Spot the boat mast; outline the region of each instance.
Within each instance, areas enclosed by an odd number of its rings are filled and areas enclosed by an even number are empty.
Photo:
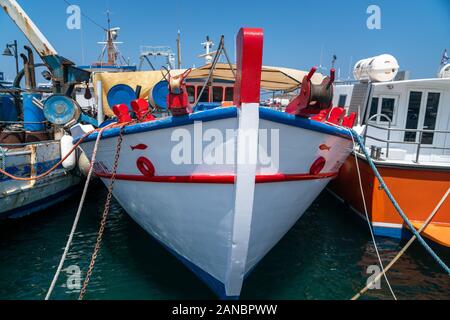
[[[116,45],[124,43],[116,41],[118,37],[118,33],[120,29],[119,27],[111,28],[111,24],[110,13],[111,12],[107,11],[107,20],[108,24],[106,32],[106,42],[98,42],[98,44],[104,45],[99,63],[99,65],[103,65],[103,57],[105,50],[107,55],[107,61],[106,66],[113,66],[117,65],[117,60],[120,54],[118,49]]]
[[[108,65],[115,65],[116,62],[117,52],[116,52],[113,40],[113,32],[111,29],[111,25],[110,14],[108,10],[107,12],[108,27],[107,36],[107,45],[108,61]]]

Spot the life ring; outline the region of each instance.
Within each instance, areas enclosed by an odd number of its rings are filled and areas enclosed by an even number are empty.
[[[144,176],[149,177],[153,177],[155,174],[155,168],[151,161],[147,158],[145,157],[141,157],[137,159],[137,167],[138,169]]]
[[[320,174],[322,170],[323,170],[326,164],[326,159],[323,157],[319,157],[319,158],[315,160],[310,169],[310,175],[316,175]]]

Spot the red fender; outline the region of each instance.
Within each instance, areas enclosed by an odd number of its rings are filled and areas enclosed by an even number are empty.
[[[112,109],[113,113],[115,114],[118,119],[119,124],[120,123],[124,123],[131,122],[132,120],[131,115],[130,117],[128,106],[124,104],[117,104],[119,105],[115,105]]]

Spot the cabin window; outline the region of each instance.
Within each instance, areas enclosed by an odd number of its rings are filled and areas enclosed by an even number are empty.
[[[225,90],[225,97],[224,101],[233,101],[234,99],[234,88],[232,87],[226,87]]]
[[[387,116],[393,124],[395,121],[395,116],[396,98],[390,97],[374,97],[372,99],[369,118],[377,114],[382,114],[387,117],[379,116],[372,120],[378,123],[389,123]]]
[[[340,95],[339,97],[338,106],[343,107],[346,105],[347,97],[347,95]]]
[[[422,97],[422,92],[415,91],[411,91],[409,101],[408,108],[406,125],[405,129],[417,129],[418,127],[420,112],[420,108]],[[417,133],[415,132],[405,132],[405,136],[404,141],[407,142],[415,142]]]
[[[209,102],[209,87],[206,87],[203,92],[199,100],[199,102]],[[198,86],[197,89],[197,97],[200,96],[201,90],[202,90],[202,86]]]
[[[370,112],[369,118],[370,118],[378,113],[378,110],[379,98],[375,97],[373,99],[372,97]]]
[[[223,87],[213,87],[213,102],[222,102],[223,100]]]
[[[435,130],[439,104],[440,100],[440,93],[429,92],[428,94],[424,120],[423,129],[426,130]],[[421,144],[433,144],[434,133],[423,133]]]
[[[189,103],[191,104],[195,103],[195,87],[193,86],[187,86],[186,89],[187,89],[188,99]]]
[[[393,123],[394,119],[394,118],[395,98],[384,98],[382,99],[381,110],[381,114],[382,114],[388,117]],[[387,119],[383,117],[380,117],[380,122],[387,122]]]

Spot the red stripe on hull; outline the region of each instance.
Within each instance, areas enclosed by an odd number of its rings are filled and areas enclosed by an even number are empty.
[[[145,182],[168,183],[193,183],[216,184],[235,184],[235,175],[230,174],[224,175],[211,175],[199,174],[188,176],[148,176],[138,175],[116,174],[115,179],[118,180]],[[332,178],[336,177],[337,173],[326,173],[324,174],[311,175],[309,174],[281,174],[261,175],[257,175],[255,181],[257,184],[265,183],[286,182],[293,181],[316,180]],[[97,176],[101,178],[111,179],[112,174],[102,173],[96,173]]]

